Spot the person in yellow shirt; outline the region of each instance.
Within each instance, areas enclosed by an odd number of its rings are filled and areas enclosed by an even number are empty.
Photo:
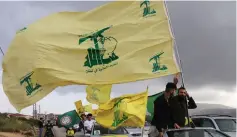
[[[75,133],[75,132],[72,128],[71,126],[66,132],[66,137],[74,137]]]

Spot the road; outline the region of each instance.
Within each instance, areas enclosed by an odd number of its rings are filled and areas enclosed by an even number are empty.
[[[55,127],[54,125],[53,130],[55,137],[66,137],[66,132],[65,128],[58,128],[56,125]],[[74,137],[84,137],[83,133],[79,132],[77,132]]]

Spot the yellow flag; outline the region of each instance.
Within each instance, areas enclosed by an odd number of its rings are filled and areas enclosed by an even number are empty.
[[[93,104],[99,104],[97,105],[105,103],[110,100],[110,96],[112,85],[88,85],[86,89],[87,97],[86,97],[88,102],[89,102]]]
[[[103,126],[111,129],[115,129],[121,125],[126,126],[130,126],[143,127],[145,123],[146,108],[148,91],[137,94],[134,94],[126,95],[119,97],[115,98],[104,104],[100,105],[97,113],[96,120],[99,124]]]
[[[83,108],[81,100],[75,102],[74,103],[76,107],[76,109],[78,114],[84,113],[84,108]]]
[[[90,105],[85,105],[84,107],[84,111],[87,112],[92,113],[93,112],[92,109],[92,104],[88,104]]]
[[[4,57],[3,64],[3,88],[12,105],[19,110],[33,104],[41,99],[51,92],[57,87],[74,84],[84,84],[88,85],[95,84],[99,85],[129,82],[160,77],[173,74],[179,72],[175,60],[173,48],[173,39],[169,30],[169,25],[163,1],[150,1],[146,0],[142,2],[138,1],[123,1],[111,2],[105,5],[86,12],[64,12],[56,13],[41,19],[19,31],[16,35]]]
[[[93,116],[97,116],[98,110],[96,109],[92,109],[92,114]]]

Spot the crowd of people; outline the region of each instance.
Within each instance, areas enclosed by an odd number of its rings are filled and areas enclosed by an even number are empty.
[[[171,128],[171,129],[175,128],[177,129],[188,126],[191,123],[187,123],[187,119],[189,119],[188,113],[188,109],[195,109],[197,106],[193,98],[189,95],[184,87],[181,87],[177,89],[177,85],[178,81],[177,78],[174,78],[174,82],[170,82],[166,84],[165,90],[161,96],[157,97],[157,98],[154,102],[154,114],[153,118],[151,122],[151,126],[149,134],[149,137],[163,137],[163,135],[164,131]],[[79,131],[81,131],[85,134],[90,134],[95,121],[93,118],[92,114],[88,113],[90,114],[81,114],[81,120],[79,124]],[[39,124],[40,130],[40,137],[42,137],[42,132],[45,127],[46,131],[45,137],[53,137],[52,130],[51,130],[53,126],[50,122],[50,121],[45,125],[43,125],[43,121],[41,118]],[[67,137],[74,137],[74,135],[76,131],[71,126],[70,128],[66,130]]]
[[[94,126],[95,120],[93,118],[92,114],[88,113],[90,114],[85,115],[87,114],[81,114],[81,121],[79,123],[79,131],[81,131],[85,134],[90,134],[92,130],[93,124]],[[70,128],[66,130],[67,136],[68,137],[73,137],[75,133],[75,132],[76,131],[71,128]]]
[[[89,113],[89,114],[85,115],[87,114],[81,114],[81,120],[79,124],[79,131],[81,131],[85,134],[90,134],[93,126],[95,122],[94,118],[93,120],[93,115]],[[45,125],[44,122],[43,118],[40,118],[39,125],[39,137],[52,137],[54,136],[52,130],[52,129],[54,125],[52,123],[51,124],[49,119]],[[66,133],[67,137],[74,137],[76,131],[74,131],[76,130],[72,128],[74,127],[69,127],[71,128],[66,129]],[[45,128],[45,133],[43,136],[43,131]]]
[[[174,128],[178,129],[187,126],[192,123],[187,123],[186,120],[189,119],[188,113],[188,109],[195,109],[197,106],[193,98],[189,95],[184,87],[179,87],[181,88],[177,89],[177,80],[175,77],[174,82],[170,82],[166,84],[166,87],[164,93],[154,101],[154,115],[151,124],[152,125],[150,129],[149,137],[163,137],[163,135],[164,131],[170,128]],[[175,95],[175,94],[177,90],[177,95]]]

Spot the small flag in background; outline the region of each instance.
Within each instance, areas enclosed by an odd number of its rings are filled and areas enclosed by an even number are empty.
[[[115,129],[121,125],[126,126],[130,126],[143,127],[145,123],[147,100],[148,91],[147,91],[137,94],[132,94],[126,95],[119,97],[113,99],[104,104],[101,104],[99,107],[98,112],[96,117],[96,121],[103,126],[111,129]]]
[[[78,124],[80,121],[81,120],[76,111],[77,110],[73,110],[68,112],[67,112],[59,116],[58,117],[57,122],[59,127],[64,127],[66,128],[73,127],[73,125]]]
[[[82,108],[84,108],[84,112],[93,113],[92,106],[92,104],[88,104],[90,105],[86,105]]]
[[[76,110],[78,114],[84,113],[84,108],[83,108],[81,100],[74,102],[75,106],[76,106]]]
[[[105,103],[110,100],[110,97],[112,85],[88,85],[86,89],[87,97],[86,97],[88,102],[89,102],[93,104],[99,104],[97,105]]]

